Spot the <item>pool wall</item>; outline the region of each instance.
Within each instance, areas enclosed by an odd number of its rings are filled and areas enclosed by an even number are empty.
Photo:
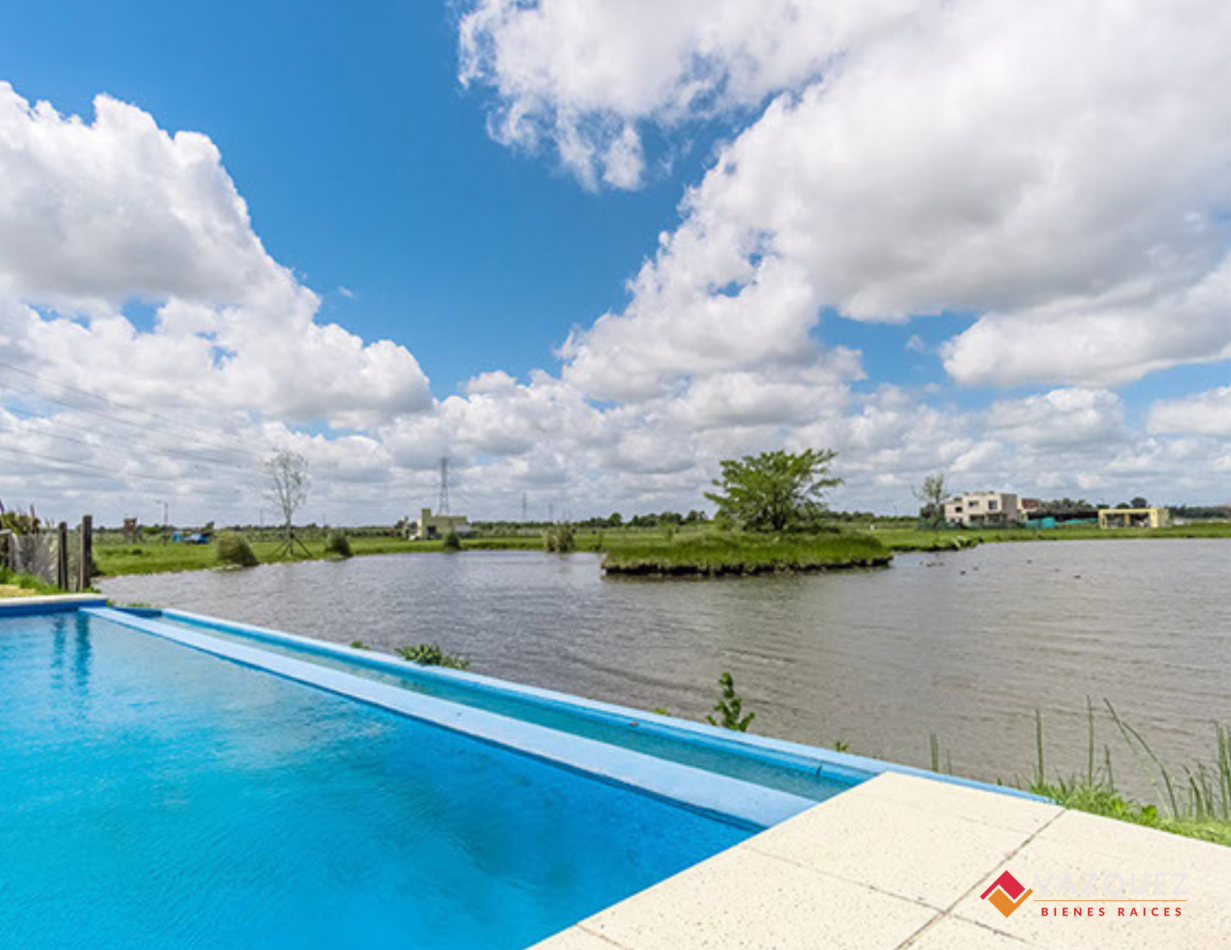
[[[539,688],[512,683],[479,674],[436,667],[424,667],[388,655],[255,626],[177,610],[155,610],[138,608],[125,611],[108,611],[156,622],[159,616],[257,641],[273,644],[426,683],[434,682],[462,686],[475,692],[516,699],[584,719],[664,737],[677,742],[775,766],[818,775],[838,783],[855,785],[883,772],[909,775],[1031,800],[1044,800],[1021,790],[933,772],[927,770],[773,738],[749,734]]]
[[[801,812],[815,803],[811,800],[637,752],[379,682],[316,664],[164,624],[153,618],[104,607],[85,609],[83,613],[234,662],[372,705],[487,743],[514,751],[606,783],[626,788],[751,831],[761,830]]]

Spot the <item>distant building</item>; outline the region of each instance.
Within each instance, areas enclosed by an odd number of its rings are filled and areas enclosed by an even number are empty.
[[[1098,513],[1099,527],[1103,529],[1118,528],[1162,528],[1171,524],[1171,515],[1169,509],[1158,507],[1146,507],[1148,508],[1122,509],[1100,509]]]
[[[407,524],[406,537],[415,540],[428,540],[442,538],[452,531],[460,535],[467,535],[473,532],[466,516],[441,514],[433,515],[430,509],[425,508],[421,510],[420,518]]]
[[[1017,494],[1002,492],[985,491],[967,493],[945,502],[945,518],[947,522],[971,526],[994,524],[1019,524],[1027,521],[1027,512],[1020,503]]]

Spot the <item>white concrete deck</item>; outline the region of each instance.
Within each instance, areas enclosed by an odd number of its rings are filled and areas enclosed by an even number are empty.
[[[621,903],[536,946],[535,950],[806,950],[837,948],[844,950],[994,950],[1116,948],[1218,950],[1231,947],[1231,849],[1030,801],[916,777],[885,773]],[[980,895],[1006,870],[1032,892],[1008,918]],[[1151,884],[1142,893],[1131,890],[1148,873]]]
[[[82,593],[75,594],[37,595],[28,596],[24,595],[0,598],[0,616],[6,608],[20,608],[24,610],[36,606],[56,605],[67,606],[95,606],[105,604],[106,598],[100,594]]]

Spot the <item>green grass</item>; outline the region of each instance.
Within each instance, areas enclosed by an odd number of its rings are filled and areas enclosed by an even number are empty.
[[[1209,522],[1156,529],[1104,529],[1087,525],[1049,529],[997,528],[942,529],[934,530],[915,528],[879,528],[871,525],[871,533],[894,551],[917,551],[954,550],[982,543],[1083,540],[1153,540],[1171,538],[1199,539],[1204,538],[1231,538],[1231,522]]]
[[[1042,716],[1036,712],[1036,770],[1029,789],[1069,808],[1207,841],[1231,847],[1231,728],[1216,722],[1214,726],[1214,753],[1212,764],[1201,763],[1182,767],[1182,777],[1163,761],[1135,728],[1123,721],[1110,702],[1103,700],[1110,718],[1142,776],[1155,789],[1156,803],[1143,803],[1127,798],[1117,787],[1112,768],[1110,748],[1105,745],[1102,764],[1096,764],[1095,710],[1087,699],[1088,723],[1087,767],[1084,774],[1048,778],[1045,766]]]
[[[869,534],[823,533],[808,535],[766,535],[712,531],[684,533],[675,536],[635,537],[608,535],[605,541],[607,554],[602,566],[611,574],[694,575],[751,574],[774,571],[794,571],[873,566],[889,563],[892,552]]]
[[[635,570],[648,573],[752,573],[771,570],[803,570],[880,563],[892,552],[958,550],[989,542],[1231,537],[1231,523],[1217,522],[1151,530],[1141,529],[1101,530],[1087,526],[1046,530],[1002,529],[943,530],[869,526],[869,530],[807,535],[764,536],[727,534],[709,526],[677,529],[615,529],[579,531],[575,534],[575,551],[606,553],[616,572]],[[95,559],[103,575],[141,574],[216,568],[216,545],[165,544],[155,538],[131,545],[102,534],[95,542]],[[355,556],[443,550],[442,541],[411,541],[387,535],[348,532],[349,543]],[[332,557],[325,549],[326,532],[300,533],[311,554],[273,556],[281,543],[274,532],[247,534],[253,550],[261,564]],[[529,531],[513,535],[485,535],[463,539],[462,550],[543,550],[543,531]]]
[[[62,593],[58,588],[32,575],[16,573],[6,568],[0,568],[0,597],[15,597],[57,594]]]
[[[104,540],[96,542],[94,549],[95,560],[102,575],[109,576],[199,570],[217,568],[217,542],[207,545],[192,545],[180,543],[164,543],[154,540],[133,545]],[[332,558],[337,556],[326,549],[326,536],[304,538],[311,556],[298,552],[293,556],[283,555],[274,557],[282,542],[273,538],[250,540],[251,547],[260,563],[273,563]],[[354,555],[398,553],[416,550],[440,550],[441,542],[411,542],[400,538],[351,536],[349,542]]]

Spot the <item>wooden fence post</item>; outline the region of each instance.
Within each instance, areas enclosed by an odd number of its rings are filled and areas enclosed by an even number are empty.
[[[93,567],[92,554],[92,515],[83,515],[81,530],[81,546],[78,591],[86,591],[91,587]]]
[[[56,586],[62,591],[67,591],[69,582],[68,534],[66,522],[61,521],[58,525],[57,534],[57,575]]]

